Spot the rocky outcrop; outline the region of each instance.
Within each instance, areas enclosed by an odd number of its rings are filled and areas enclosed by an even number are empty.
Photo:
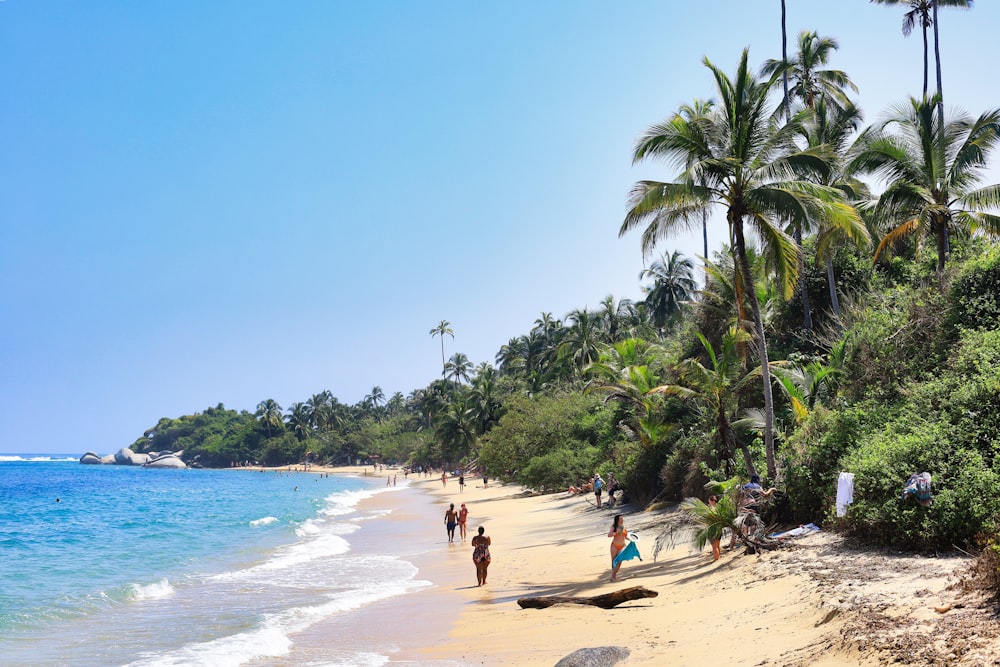
[[[556,663],[556,667],[610,667],[627,658],[630,653],[629,649],[624,647],[604,646],[605,647],[586,648],[580,649],[566,656]]]
[[[160,468],[188,468],[182,459],[183,450],[178,452],[169,452],[137,453],[129,448],[123,448],[114,454],[102,457],[91,451],[86,452],[80,459],[80,464],[104,464],[127,465]]]

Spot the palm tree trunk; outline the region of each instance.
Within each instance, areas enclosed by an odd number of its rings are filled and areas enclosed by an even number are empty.
[[[828,257],[826,261],[826,269],[832,308],[838,321],[840,320],[840,309],[839,300],[837,292],[836,281],[832,261],[832,257]]]
[[[774,480],[777,474],[775,457],[773,428],[774,414],[773,397],[766,340],[760,307],[757,297],[746,251],[746,244],[741,219],[736,216],[731,216],[730,224],[735,240],[736,261],[743,278],[745,295],[750,305],[753,317],[762,377],[765,418],[764,435],[767,471],[769,479]]]
[[[923,51],[923,97],[925,100],[927,96],[928,80],[928,62],[929,56],[927,32],[927,26],[922,23]]]
[[[796,289],[799,293],[803,311],[804,325],[808,331],[812,332],[813,326],[810,302],[807,290],[803,280],[800,279]],[[802,234],[800,229],[796,228],[793,233],[794,240],[801,250],[802,243]],[[804,261],[800,254],[799,261],[799,275],[804,277]]]
[[[943,138],[944,128],[943,94],[942,83],[942,72],[940,54],[939,34],[938,21],[938,0],[932,0],[933,14],[934,39],[938,104],[937,110],[939,130]],[[943,226],[940,252],[943,253],[943,258],[939,256],[939,272],[943,271],[943,265],[950,251],[950,242],[947,226]],[[945,143],[942,141],[942,150]]]
[[[787,41],[786,18],[786,5],[785,0],[781,0],[781,21],[782,43],[782,58],[783,64],[787,65]],[[785,108],[785,112],[786,122],[790,117],[788,80],[787,68],[783,74],[783,101]]]

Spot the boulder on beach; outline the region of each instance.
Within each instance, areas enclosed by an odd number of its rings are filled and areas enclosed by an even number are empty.
[[[558,661],[555,667],[609,667],[627,658],[631,652],[627,647],[605,646],[603,647],[585,648],[577,650]]]
[[[100,456],[94,452],[88,451],[81,457],[79,462],[82,464],[100,464],[103,462]]]
[[[114,454],[115,463],[119,465],[143,465],[149,462],[149,456],[146,454],[138,454],[129,448],[123,448]]]
[[[187,468],[187,465],[177,456],[172,454],[168,454],[159,457],[144,464],[144,467],[151,468]]]

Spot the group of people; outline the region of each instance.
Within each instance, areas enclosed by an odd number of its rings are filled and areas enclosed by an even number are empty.
[[[480,526],[477,534],[470,540],[473,550],[472,559],[476,568],[478,586],[486,585],[487,571],[491,561],[491,557],[489,548],[491,544],[491,538],[485,534],[485,527]],[[455,530],[458,526],[460,539],[464,544],[467,536],[467,524],[469,512],[465,503],[461,503],[460,509],[456,511],[453,502],[445,513],[444,520],[448,536],[449,543],[454,543]]]
[[[609,473],[606,481],[601,477],[600,473],[596,473],[593,478],[578,485],[570,485],[567,492],[571,495],[594,492],[595,500],[597,508],[602,508],[605,503],[603,499],[605,489],[607,492],[607,506],[612,509],[616,502],[614,493],[620,488],[619,482],[615,479],[613,474]]]

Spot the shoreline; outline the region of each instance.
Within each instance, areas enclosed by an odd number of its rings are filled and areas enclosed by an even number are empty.
[[[643,560],[623,563],[617,582],[611,583],[608,530],[614,513],[567,494],[534,495],[515,485],[484,487],[480,478],[472,478],[461,495],[453,478],[442,488],[440,478],[411,475],[402,491],[412,495],[400,504],[396,494],[378,494],[362,502],[366,510],[386,509],[385,531],[399,531],[405,557],[419,569],[415,578],[434,583],[428,588],[361,610],[350,624],[401,623],[388,631],[398,641],[386,664],[434,666],[483,665],[549,666],[582,647],[617,646],[630,651],[620,665],[690,665],[721,662],[737,665],[767,665],[788,667],[899,664],[930,664],[927,657],[953,656],[938,664],[970,665],[991,664],[1000,657],[1000,634],[987,601],[952,587],[970,559],[962,557],[930,557],[851,547],[840,536],[824,531],[796,539],[783,549],[754,556],[728,549],[713,563],[710,550],[696,551],[680,526],[681,516],[673,509],[644,512],[623,507],[626,527],[641,536],[638,544]],[[442,515],[450,502],[469,504],[469,539],[481,523],[493,542],[488,584],[477,588],[469,544],[447,544]],[[608,610],[582,605],[559,605],[545,609],[520,609],[516,599],[532,596],[591,596],[640,585],[658,592],[657,598],[632,601]],[[311,472],[362,476],[358,468],[312,468]],[[670,537],[664,547],[653,559],[658,536]]]

